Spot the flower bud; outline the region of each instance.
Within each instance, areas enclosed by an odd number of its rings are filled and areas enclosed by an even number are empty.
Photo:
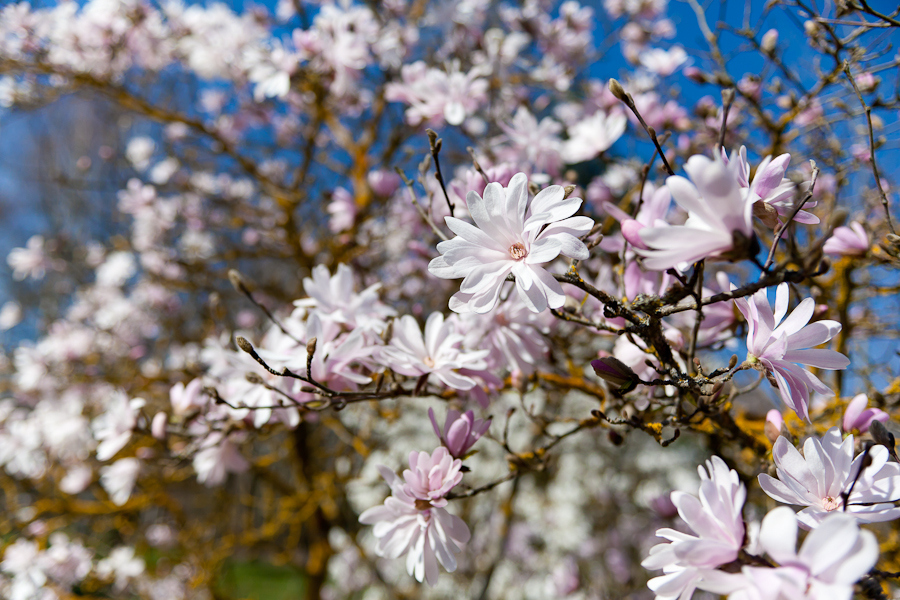
[[[166,428],[168,420],[167,414],[161,411],[155,415],[151,423],[151,435],[158,440],[164,440],[166,436]]]
[[[620,393],[624,393],[633,389],[637,384],[639,378],[631,369],[621,361],[611,356],[596,359],[590,362],[596,375],[605,381],[617,387]]]
[[[763,35],[761,43],[761,48],[764,53],[768,55],[772,55],[777,45],[779,35],[777,29],[770,29]]]
[[[783,426],[783,416],[777,409],[771,409],[766,416],[766,422],[764,428],[764,432],[767,438],[773,443],[777,440],[780,435],[781,430]]]

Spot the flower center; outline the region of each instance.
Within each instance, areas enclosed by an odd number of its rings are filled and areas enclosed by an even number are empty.
[[[422,511],[428,510],[433,507],[430,502],[426,500],[420,499],[415,499],[415,505],[416,509]]]
[[[829,496],[825,498],[824,497],[822,507],[827,511],[832,511],[836,510],[842,506],[842,502],[840,498],[833,498]]]
[[[509,253],[514,260],[521,260],[527,256],[527,251],[522,243],[518,242],[509,247]]]
[[[423,363],[428,367],[430,368],[434,368],[435,364],[435,362],[433,358],[429,356],[428,356],[423,359]]]

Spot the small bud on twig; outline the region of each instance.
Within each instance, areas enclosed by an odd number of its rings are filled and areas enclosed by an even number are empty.
[[[632,102],[631,96],[628,94],[617,80],[613,78],[611,78],[608,83],[608,88],[611,93],[618,99],[623,102],[630,105]]]
[[[247,339],[241,336],[236,336],[235,341],[238,347],[243,351],[251,355],[255,355],[256,353],[252,345]]]

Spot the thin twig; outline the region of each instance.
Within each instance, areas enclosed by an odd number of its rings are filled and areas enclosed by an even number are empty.
[[[851,84],[865,112],[867,122],[870,152],[870,158],[877,187],[880,192],[888,226],[892,234],[896,234],[891,218],[887,196],[881,182],[876,160],[875,151],[874,130],[871,115],[871,109],[865,101],[859,88],[852,75],[848,61],[844,61],[843,66],[843,70]]]
[[[777,229],[766,261],[762,268],[763,276],[767,273],[769,268],[773,262],[775,253],[778,243],[793,220],[807,202],[812,198],[819,171],[814,161],[810,161],[812,168],[812,174],[809,188],[799,203],[797,204],[787,220]]]

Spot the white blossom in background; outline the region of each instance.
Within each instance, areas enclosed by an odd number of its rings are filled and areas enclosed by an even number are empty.
[[[13,270],[13,279],[20,281],[26,278],[40,280],[45,276],[47,270],[52,264],[45,252],[45,241],[43,236],[36,235],[29,238],[25,248],[12,248],[7,257],[7,263]]]
[[[130,497],[137,479],[141,466],[139,459],[135,458],[123,458],[107,466],[101,468],[100,484],[109,495],[112,502],[118,506],[124,505]]]
[[[563,143],[561,153],[564,160],[569,163],[578,163],[592,159],[612,146],[624,133],[628,122],[624,114],[618,111],[607,113],[603,111],[597,111],[596,113],[583,119],[574,125],[568,128],[569,139]]]
[[[143,559],[136,557],[134,548],[129,546],[120,546],[112,550],[107,558],[97,561],[96,572],[99,577],[105,579],[114,579],[114,588],[120,592],[126,588],[130,580],[142,575],[145,569],[145,563]]]
[[[238,473],[246,471],[250,466],[247,460],[243,457],[231,438],[226,438],[221,432],[212,432],[203,440],[200,450],[194,455],[193,466],[197,474],[198,482],[210,487],[222,484],[230,472]]]
[[[423,333],[415,319],[409,315],[405,315],[394,322],[393,335],[389,344],[381,349],[381,362],[396,372],[408,376],[432,375],[442,383],[453,389],[468,390],[476,386],[476,381],[471,377],[460,373],[461,368],[470,371],[482,371],[488,367],[484,359],[489,354],[488,350],[467,351],[460,347],[465,337],[456,331],[456,321],[455,316],[445,319],[442,313],[434,312],[427,319]]]
[[[497,183],[486,185],[483,198],[475,192],[468,192],[466,199],[469,212],[475,222],[475,226],[454,217],[446,217],[447,226],[458,235],[450,240],[438,243],[437,249],[442,254],[430,262],[428,269],[435,276],[447,279],[464,278],[459,291],[450,299],[450,308],[456,312],[487,313],[495,307],[507,276],[511,274],[516,278],[516,288],[523,303],[534,312],[541,312],[548,308],[559,308],[565,301],[565,296],[559,283],[541,265],[551,261],[562,255],[577,259],[587,259],[589,252],[579,237],[587,235],[594,223],[589,217],[572,217],[582,203],[580,198],[566,198],[563,187],[554,185],[544,189],[529,202],[526,174],[520,173],[514,176],[506,188]]]
[[[853,221],[847,226],[840,226],[835,228],[833,232],[832,237],[827,240],[822,248],[824,253],[839,256],[865,256],[869,249],[870,243],[868,235],[864,228],[859,222]]]
[[[128,442],[137,423],[140,408],[144,406],[145,400],[138,398],[129,400],[126,394],[120,390],[116,390],[112,394],[107,403],[105,411],[93,420],[92,427],[95,439],[99,442],[96,453],[98,460],[105,461],[110,459],[122,449]]]

